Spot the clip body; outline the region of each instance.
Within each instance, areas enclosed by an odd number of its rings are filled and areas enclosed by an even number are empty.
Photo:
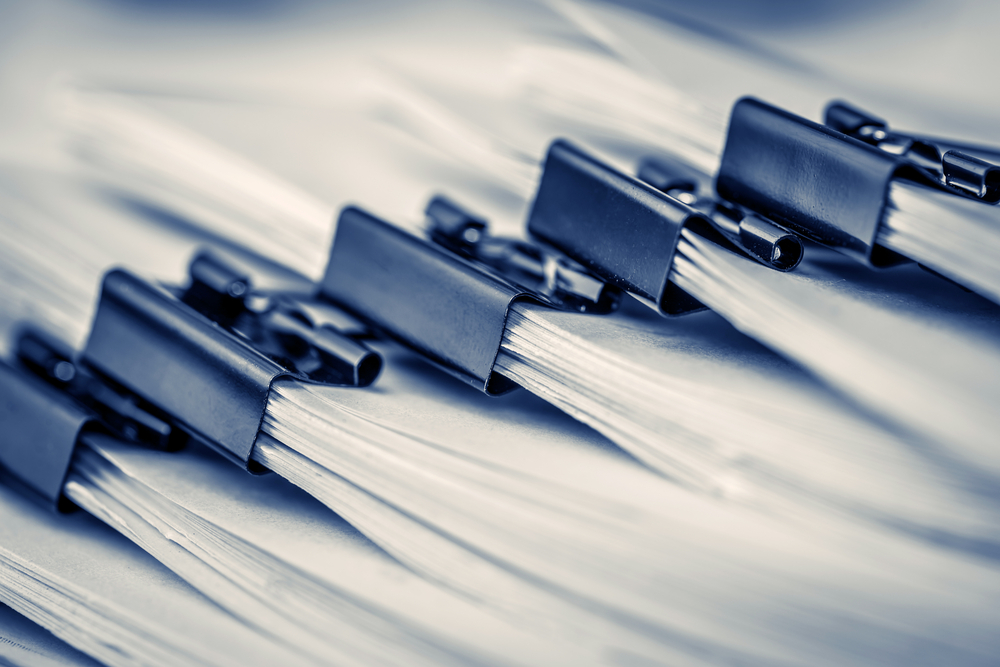
[[[191,309],[163,289],[153,286],[122,270],[114,270],[106,275],[91,335],[80,358],[87,366],[173,417],[180,427],[240,465],[252,469],[250,457],[265,410],[271,383],[277,378],[295,375]]]
[[[690,228],[735,252],[741,252],[713,227],[710,219],[700,211],[604,164],[563,140],[558,140],[549,147],[541,180],[528,220],[528,230],[535,238],[557,249],[610,283],[652,305],[661,314],[678,315],[705,307],[669,280],[674,257],[684,227]]]
[[[449,373],[489,394],[503,394],[518,387],[492,369],[500,347],[510,303],[518,299],[535,299],[534,295],[456,254],[387,223],[354,206],[341,211],[327,269],[320,287],[321,295],[424,355]]]
[[[95,426],[98,422],[96,415],[77,403],[72,398],[38,378],[0,362],[0,469],[7,484],[13,482],[48,507],[61,511],[68,511],[73,506],[63,497],[62,490],[79,438],[84,431]]]
[[[991,165],[971,156],[949,153],[941,156],[937,148],[915,138],[888,134],[883,123],[851,108],[835,105],[827,118],[837,129],[815,123],[754,99],[745,98],[737,102],[732,111],[727,140],[716,181],[716,190],[723,199],[758,213],[806,237],[835,248],[871,266],[884,267],[907,261],[904,257],[876,243],[891,180],[901,177],[962,196],[972,196],[974,190],[990,197],[1000,177]],[[849,130],[853,135],[838,130]]]

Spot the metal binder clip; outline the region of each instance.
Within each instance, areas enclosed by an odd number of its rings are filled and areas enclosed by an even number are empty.
[[[1000,151],[983,146],[965,145],[943,139],[902,133],[891,130],[885,121],[841,101],[836,101],[827,106],[824,117],[825,125],[886,152],[906,158],[935,175],[942,185],[959,189],[964,193],[990,203],[1000,202],[1000,167],[993,163],[1000,162]]]
[[[21,333],[16,344],[16,357],[20,364],[19,369],[0,361],[0,469],[6,482],[19,487],[46,505],[59,511],[69,511],[74,507],[61,493],[77,444],[92,433],[109,433],[128,441],[162,449],[177,449],[185,439],[153,409],[95,376],[73,361],[68,351],[40,332],[30,329]]]
[[[766,221],[750,221],[741,229],[741,217],[724,223],[713,220],[710,214],[691,205],[697,203],[694,184],[683,179],[665,184],[684,197],[669,196],[646,183],[616,170],[563,140],[557,140],[549,148],[542,177],[528,220],[528,230],[532,236],[555,248],[602,278],[652,306],[661,314],[677,315],[705,308],[702,304],[675,285],[669,278],[676,250],[683,230],[688,228],[734,252],[757,259],[782,270],[793,268],[801,254],[800,243],[776,227],[766,227]],[[755,250],[751,252],[743,247],[745,238]]]
[[[915,181],[956,195],[993,202],[1000,198],[1000,169],[983,159],[997,156],[996,151],[888,131],[885,122],[838,102],[827,109],[827,125],[820,125],[754,99],[746,97],[735,104],[731,115],[727,140],[716,182],[717,193],[726,201],[766,217],[806,237],[835,248],[871,266],[884,267],[907,261],[904,257],[877,244],[878,230],[886,205],[889,183],[897,178]]]
[[[250,460],[273,381],[283,377],[304,381],[364,386],[373,382],[381,368],[381,358],[362,344],[311,318],[292,296],[253,293],[248,280],[210,255],[202,254],[191,263],[191,287],[173,292],[148,283],[121,269],[106,274],[91,334],[79,360],[106,381],[166,414],[172,424],[253,472],[263,471]]]
[[[493,396],[518,388],[515,383],[492,370],[502,341],[510,304],[520,299],[580,312],[596,313],[612,311],[621,299],[618,289],[603,284],[568,262],[562,262],[528,244],[489,236],[485,222],[438,196],[426,209],[431,222],[430,241],[413,235],[352,206],[341,211],[327,269],[318,294],[417,351],[449,373]]]
[[[746,253],[769,267],[782,272],[793,270],[800,262],[803,256],[802,244],[798,237],[766,219],[724,202],[712,196],[710,182],[681,163],[664,157],[646,159],[640,164],[637,177],[665,194],[694,208],[707,216],[715,228]]]
[[[0,471],[6,479],[61,511],[72,507],[61,493],[77,444],[98,432],[132,442],[164,449],[177,449],[193,436],[253,473],[267,472],[250,459],[274,380],[281,378],[360,386],[371,384],[381,369],[381,357],[330,324],[332,319],[351,319],[336,313],[323,320],[330,307],[309,303],[291,294],[265,294],[253,291],[248,279],[210,254],[202,253],[190,265],[191,282],[188,288],[172,290],[153,285],[119,269],[105,275],[98,307],[87,346],[75,361],[70,351],[34,329],[25,332],[18,338],[17,355],[21,370],[0,362]]]

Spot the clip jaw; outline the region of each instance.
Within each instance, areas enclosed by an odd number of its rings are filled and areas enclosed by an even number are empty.
[[[435,197],[427,207],[430,241],[413,235],[352,206],[341,211],[327,269],[318,294],[411,348],[450,374],[488,394],[499,395],[517,388],[517,384],[492,370],[505,332],[508,309],[515,300],[530,300],[550,306],[589,313],[607,312],[617,306],[621,293],[571,265],[524,242],[488,236],[486,221],[468,213],[442,197]]]
[[[489,394],[502,394],[517,388],[516,384],[492,370],[500,347],[510,303],[519,298],[533,298],[532,294],[498,277],[443,247],[412,235],[355,207],[346,207],[340,214],[327,269],[319,288],[319,296],[332,302],[423,355],[447,372]]]
[[[670,278],[675,253],[684,228],[689,228],[734,252],[746,253],[718,229],[709,216],[680,199],[672,197],[599,161],[563,140],[557,140],[549,148],[541,181],[528,220],[528,230],[532,236],[553,247],[610,283],[624,290],[665,315],[678,315],[704,308],[702,304],[674,284]],[[771,264],[781,256],[776,244],[788,234],[776,234],[769,251],[762,250]],[[786,243],[790,260],[799,243]],[[739,235],[737,222],[733,226]]]

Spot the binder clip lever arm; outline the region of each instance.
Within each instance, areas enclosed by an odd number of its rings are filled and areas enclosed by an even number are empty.
[[[803,256],[802,243],[795,235],[763,217],[722,201],[711,194],[710,185],[700,174],[693,173],[680,162],[666,157],[645,159],[640,165],[637,177],[665,194],[703,213],[711,222],[712,226],[747,254],[776,270],[783,271],[793,270],[800,262]]]

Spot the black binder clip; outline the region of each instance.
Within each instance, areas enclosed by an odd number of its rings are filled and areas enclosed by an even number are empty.
[[[891,130],[885,121],[842,101],[835,101],[827,106],[824,116],[825,125],[846,135],[878,148],[882,151],[909,159],[934,175],[940,184],[957,189],[963,193],[988,203],[1000,202],[1000,168],[995,165],[1000,162],[1000,151],[988,147],[959,143],[944,139],[912,134],[906,134]]]
[[[841,102],[829,105],[824,126],[747,97],[734,106],[723,156],[716,181],[716,190],[723,199],[769,218],[806,237],[835,248],[871,266],[884,267],[907,261],[904,257],[876,243],[886,203],[889,184],[893,179],[906,179],[961,196],[991,203],[1000,200],[1000,168],[988,161],[1000,157],[994,150],[890,131],[885,122]]]
[[[79,363],[74,362],[70,351],[38,330],[28,329],[18,335],[15,354],[19,369],[0,360],[0,474],[8,485],[12,485],[57,511],[69,511],[75,508],[63,495],[62,490],[78,443],[97,434],[110,434],[127,441],[166,450],[178,449],[185,439],[154,410],[91,373]]]
[[[609,312],[617,307],[622,293],[565,259],[521,241],[489,236],[486,221],[470,214],[440,196],[428,204],[429,239],[420,238],[379,219],[356,207],[347,207],[341,212],[326,274],[319,288],[320,295],[418,352],[449,373],[493,396],[518,388],[516,384],[492,370],[504,334],[509,306],[516,300],[529,300],[556,308],[596,314]]]
[[[381,358],[358,341],[335,328],[330,322],[347,317],[334,313],[324,319],[328,306],[310,303],[291,294],[254,293],[247,278],[209,254],[201,254],[190,264],[191,286],[172,290],[145,282],[124,270],[111,270],[104,278],[100,299],[87,345],[77,358],[35,332],[20,337],[17,355],[26,372],[3,366],[0,383],[0,468],[55,506],[61,506],[61,489],[78,440],[91,432],[102,431],[132,442],[172,449],[193,436],[252,473],[267,472],[250,459],[274,381],[283,378],[328,384],[363,386],[373,383],[381,368]]]
[[[738,254],[744,255],[780,271],[795,268],[802,255],[800,240],[765,220],[717,204],[704,197],[692,175],[663,161],[656,175],[648,168],[643,176],[656,182],[657,188],[614,169],[561,139],[549,147],[540,184],[528,220],[528,231],[540,241],[555,248],[604,279],[654,307],[660,314],[679,315],[705,307],[669,280],[674,257],[683,230],[687,228]]]

